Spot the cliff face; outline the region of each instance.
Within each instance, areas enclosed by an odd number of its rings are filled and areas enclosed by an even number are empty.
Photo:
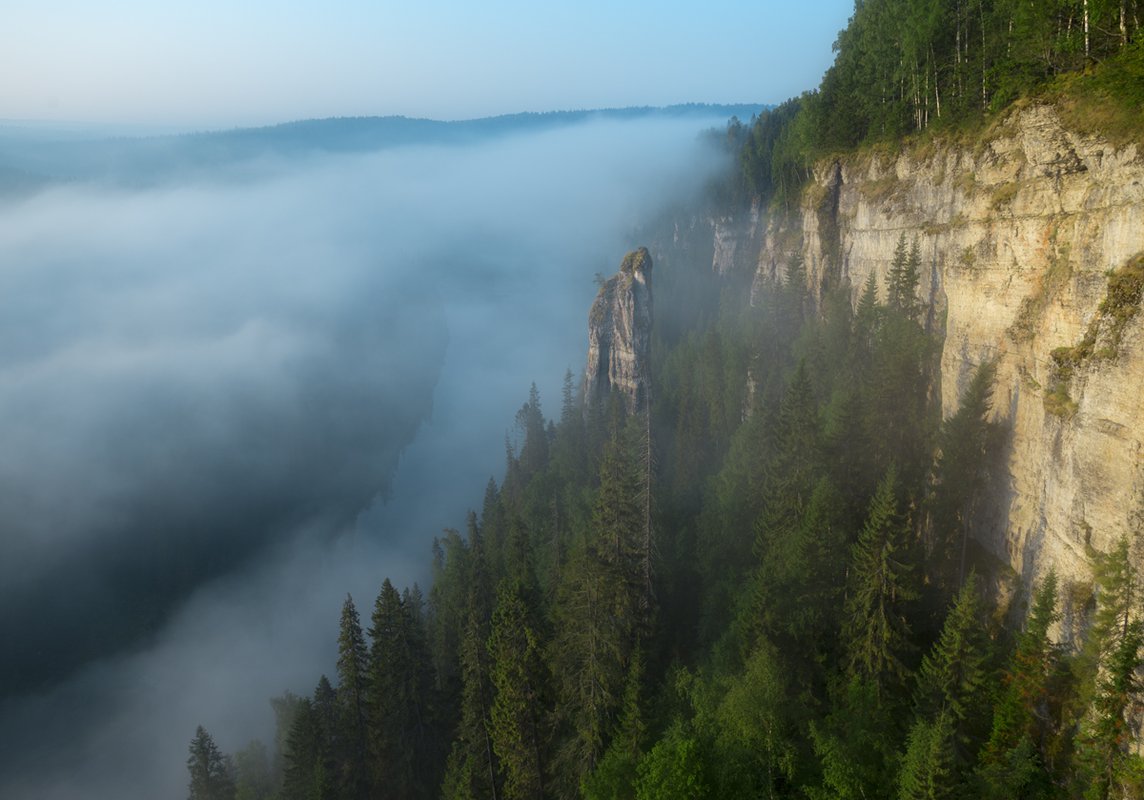
[[[652,313],[651,256],[645,247],[629,253],[623,260],[619,272],[604,283],[592,305],[589,316],[589,344],[584,395],[587,405],[605,401],[614,387],[620,393],[630,413],[641,410],[646,402],[647,395]]]
[[[944,415],[952,413],[974,367],[989,359],[998,360],[993,414],[1010,428],[1006,479],[992,500],[992,514],[980,535],[983,545],[1022,574],[1035,577],[1054,565],[1063,578],[1087,579],[1086,543],[1105,552],[1119,536],[1144,531],[1144,314],[1138,313],[1144,276],[1144,223],[1144,160],[1137,144],[1119,145],[1067,130],[1052,107],[1036,106],[1013,111],[980,141],[970,145],[940,144],[908,151],[854,156],[821,166],[796,211],[770,219],[758,257],[756,283],[779,277],[794,255],[803,254],[813,288],[848,285],[855,297],[870,273],[877,275],[881,298],[885,299],[886,276],[899,236],[918,240],[923,258],[920,295],[932,305],[931,326],[944,337],[939,387]]]

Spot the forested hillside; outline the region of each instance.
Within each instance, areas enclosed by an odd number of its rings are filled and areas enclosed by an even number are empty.
[[[1144,51],[1138,33],[1143,8],[1134,0],[862,0],[835,43],[836,59],[818,88],[762,114],[750,125],[734,129],[731,136],[742,141],[740,180],[746,193],[789,200],[804,181],[815,158],[864,143],[897,140],[910,133],[971,128],[1025,95],[1046,91],[1111,99],[1129,118],[1115,122],[1140,130],[1139,108],[1144,101]]]
[[[943,419],[934,388],[942,335],[937,315],[919,294],[920,243],[902,234],[886,280],[868,279],[854,304],[847,285],[810,292],[803,262],[784,263],[776,280],[751,287],[751,274],[711,275],[708,261],[667,230],[650,249],[669,266],[656,271],[649,393],[585,398],[571,372],[552,420],[534,386],[516,415],[502,474],[489,482],[478,510],[433,543],[431,587],[396,587],[381,575],[377,598],[347,598],[340,620],[337,675],[317,677],[313,695],[275,697],[278,739],[225,757],[201,728],[190,745],[191,798],[205,798],[727,798],[1115,798],[1144,796],[1144,762],[1132,746],[1139,724],[1142,628],[1138,586],[1125,539],[1109,554],[1092,553],[1096,579],[1088,586],[1048,577],[1029,587],[973,544],[974,510],[998,475],[1006,431],[991,418],[993,364],[976,369],[954,413]],[[1065,75],[1100,83],[1123,105],[1142,63],[1136,2],[979,0],[860,2],[820,89],[728,132],[740,146],[739,198],[782,199],[801,185],[813,159],[826,152],[943,126],[970,124]]]
[[[1002,617],[990,603],[962,520],[987,480],[998,432],[988,421],[991,370],[976,374],[956,416],[939,421],[927,393],[935,344],[917,296],[917,254],[903,238],[890,284],[866,286],[856,312],[841,294],[814,315],[798,263],[751,308],[740,291],[727,291],[705,325],[657,343],[652,409],[626,415],[619,399],[584,407],[568,374],[558,420],[547,421],[535,389],[517,414],[518,445],[508,449],[504,476],[487,487],[481,510],[433,545],[433,587],[398,589],[386,580],[364,622],[350,597],[341,616],[337,675],[319,680],[312,696],[275,698],[280,731],[273,755],[257,742],[227,762],[202,731],[194,740],[190,765],[199,797],[509,797],[1107,797],[1141,789],[1144,764],[1127,750],[1125,714],[1134,702],[1141,633],[1135,614],[1135,581],[1122,551],[1100,561],[1091,624],[1080,648],[1062,649],[1048,635],[1059,618],[1059,590],[1054,577],[1037,586],[1028,610]]]

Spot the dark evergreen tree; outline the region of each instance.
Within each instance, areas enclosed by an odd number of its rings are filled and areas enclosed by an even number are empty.
[[[931,556],[931,570],[942,585],[951,587],[959,584],[965,572],[969,535],[976,508],[986,493],[990,479],[990,458],[998,442],[999,429],[988,420],[996,365],[988,362],[979,366],[963,395],[957,412],[943,423],[939,443],[939,453],[935,470],[935,489],[932,504],[932,517],[934,541]]]
[[[959,780],[963,779],[966,767],[972,763],[984,732],[989,686],[989,641],[986,635],[979,594],[979,582],[975,574],[971,573],[950,609],[938,640],[923,660],[917,675],[917,708],[922,719],[933,720],[944,714],[953,734],[953,757]]]
[[[278,787],[273,774],[270,755],[265,745],[260,740],[254,739],[246,747],[236,752],[234,758],[235,792],[235,800],[271,800],[276,796]]]
[[[524,482],[542,470],[548,462],[548,437],[540,402],[539,393],[535,383],[530,386],[529,400],[517,413],[516,422],[517,428],[523,433],[523,441],[520,452],[519,462]]]
[[[891,702],[897,698],[886,698],[884,691],[870,681],[854,676],[835,690],[828,715],[821,721],[811,721],[811,737],[822,775],[822,790],[815,787],[808,793],[813,799],[862,800],[874,797],[888,797],[892,794],[898,759],[896,747],[901,738],[897,723],[891,711]]]
[[[190,755],[187,761],[187,767],[190,774],[189,794],[190,800],[234,800],[236,789],[231,767],[227,759],[218,748],[213,739],[202,726],[198,726],[189,747]]]
[[[493,601],[489,572],[485,558],[482,534],[474,515],[470,514],[468,544],[470,556],[467,615],[460,653],[461,689],[459,721],[448,763],[442,794],[451,799],[469,798],[475,800],[494,799],[500,795],[500,772],[489,732],[490,716],[493,697],[490,662],[487,646]]]
[[[898,800],[942,800],[959,796],[958,786],[953,766],[955,745],[954,723],[950,712],[943,707],[933,720],[919,719],[910,731],[899,777]]]
[[[1126,715],[1139,695],[1140,687],[1137,671],[1141,664],[1140,650],[1144,639],[1144,623],[1133,619],[1122,632],[1110,656],[1091,712],[1084,722],[1078,735],[1076,759],[1078,784],[1086,800],[1106,800],[1113,796],[1123,796],[1122,789],[1125,767],[1129,759],[1131,736]]]
[[[1049,629],[1060,619],[1057,610],[1057,581],[1055,573],[1050,572],[1035,593],[1024,629],[1017,638],[1017,643],[1003,676],[1003,690],[994,707],[992,730],[981,757],[984,765],[1004,771],[1043,756],[1052,722],[1049,718],[1048,691],[1056,651],[1049,637]]]
[[[347,800],[363,800],[369,793],[368,770],[368,736],[367,715],[368,693],[368,652],[358,613],[351,597],[347,595],[342,610],[339,629],[337,670],[338,684],[336,695],[337,717],[336,725],[337,737],[337,777],[340,795]]]
[[[372,640],[370,655],[370,755],[373,768],[372,784],[374,797],[412,798],[422,796],[437,788],[431,777],[429,695],[432,679],[432,672],[422,634],[417,624],[418,614],[404,601],[387,578],[376,601],[369,633]]]
[[[877,696],[889,704],[898,697],[910,673],[910,656],[913,649],[906,607],[919,596],[907,544],[908,528],[898,509],[896,470],[892,468],[879,484],[871,504],[866,523],[853,550],[849,593],[846,602],[844,636],[847,641],[848,671],[873,686]]]
[[[284,800],[325,800],[336,796],[337,783],[328,734],[323,728],[321,717],[309,698],[299,701],[287,742],[286,765],[282,793]]]
[[[489,730],[494,750],[504,774],[504,797],[508,800],[525,800],[544,796],[549,778],[549,761],[548,752],[550,736],[548,679],[542,653],[543,643],[533,616],[535,612],[523,599],[527,593],[518,580],[504,579],[498,588],[488,647],[491,663],[491,679],[495,690]]]

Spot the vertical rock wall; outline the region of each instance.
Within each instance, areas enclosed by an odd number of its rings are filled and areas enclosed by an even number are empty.
[[[589,344],[584,392],[585,401],[588,405],[606,401],[613,389],[618,392],[630,413],[642,410],[646,404],[649,381],[648,375],[652,317],[651,256],[643,247],[626,255],[618,273],[605,281],[592,305],[589,316]]]

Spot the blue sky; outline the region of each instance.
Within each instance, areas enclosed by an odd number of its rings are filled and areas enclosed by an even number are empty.
[[[567,0],[425,0],[396,3],[389,0],[244,0],[102,0],[5,0],[0,23],[0,118],[187,126],[223,126],[261,124],[307,117],[395,114],[451,119],[521,111],[700,102],[776,102],[815,85],[832,59],[831,44],[853,9],[852,0],[779,1]]]

